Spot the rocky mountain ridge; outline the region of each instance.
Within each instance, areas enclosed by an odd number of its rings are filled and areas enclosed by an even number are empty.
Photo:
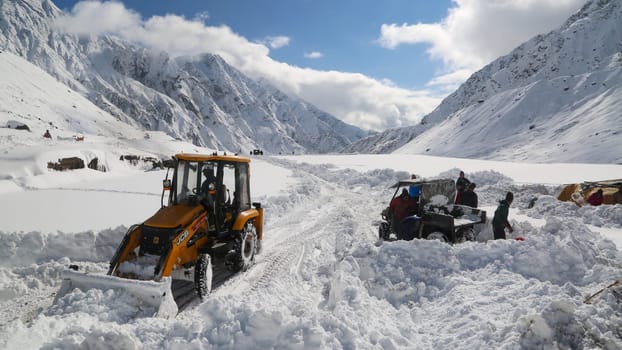
[[[362,139],[346,148],[345,152],[376,153],[417,153],[457,157],[516,160],[531,159],[546,162],[592,162],[594,158],[602,162],[621,162],[622,158],[614,153],[607,156],[600,156],[610,150],[622,150],[622,125],[619,121],[620,106],[619,99],[622,95],[622,0],[594,0],[586,3],[582,9],[568,19],[559,29],[537,36],[522,44],[507,55],[500,57],[474,74],[432,112],[424,117],[420,125],[390,130]],[[529,144],[523,144],[525,138],[532,140]],[[495,147],[480,147],[492,143]]]
[[[260,148],[272,153],[318,153],[335,152],[362,137],[368,132],[342,122],[336,118],[297,98],[288,96],[268,84],[251,80],[229,65],[219,56],[208,54],[197,57],[173,57],[167,53],[141,48],[114,37],[80,37],[59,31],[54,22],[64,14],[50,0],[14,0],[0,2],[0,48],[16,54],[35,64],[74,90],[79,92],[105,111],[131,125],[148,130],[163,131],[174,137],[189,141],[200,146],[246,153],[249,149]]]

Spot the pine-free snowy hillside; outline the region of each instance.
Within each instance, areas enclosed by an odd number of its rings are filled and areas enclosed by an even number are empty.
[[[70,89],[42,70],[22,58],[5,51],[0,53],[0,145],[0,152],[11,165],[0,170],[0,186],[13,188],[23,176],[34,176],[49,173],[48,162],[56,162],[59,158],[76,157],[80,158],[87,164],[97,157],[100,167],[111,171],[117,165],[108,161],[118,161],[121,156],[132,155],[165,159],[176,153],[198,151],[197,147],[189,143],[175,140],[162,132],[149,132],[129,125],[104,111],[75,91]],[[52,137],[48,140],[42,137],[46,130],[50,131]],[[69,174],[63,182],[73,182],[73,177]],[[78,137],[83,139],[77,142]]]
[[[305,102],[286,95],[264,82],[255,82],[230,66],[218,56],[207,54],[197,57],[174,57],[167,53],[140,48],[114,37],[81,37],[59,31],[58,22],[63,14],[50,0],[14,0],[0,2],[0,49],[14,53],[37,65],[68,86],[82,94],[102,109],[122,120],[137,127],[155,131],[163,131],[171,136],[205,147],[245,153],[256,147],[272,153],[334,152],[367,134],[363,131],[349,125]]]
[[[622,163],[622,29],[622,0],[599,1],[589,2],[560,28],[545,35],[538,35],[520,46],[507,55],[499,58],[471,76],[460,88],[449,96],[417,126],[387,131],[349,146],[345,151],[367,153],[396,152],[473,158],[526,160],[536,161]]]
[[[0,75],[2,79],[0,83],[0,130],[12,134],[2,145],[13,147],[22,143],[26,144],[30,138],[36,139],[32,144],[40,144],[44,130],[50,130],[53,140],[74,140],[74,136],[82,136],[87,135],[87,142],[93,137],[101,137],[125,139],[138,136],[143,137],[145,132],[130,126],[102,110],[78,93],[59,82],[44,71],[20,57],[6,51],[0,53]],[[17,126],[25,126],[29,130],[12,130]],[[4,154],[10,149],[4,148]]]

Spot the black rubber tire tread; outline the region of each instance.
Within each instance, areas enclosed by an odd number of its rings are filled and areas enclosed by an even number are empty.
[[[250,227],[254,228],[254,227],[252,222],[247,222],[244,227],[244,229],[241,233],[240,238],[236,239],[234,243],[234,247],[236,254],[235,264],[234,269],[236,271],[245,271],[249,269],[254,263],[256,253],[257,243],[257,239],[256,232],[254,233],[248,228]],[[248,234],[254,234],[252,246],[250,254],[250,258],[246,259],[246,261],[242,258],[244,253],[243,250],[245,248],[246,238]]]
[[[442,241],[443,242],[448,242],[448,237],[444,233],[437,231],[433,231],[435,232],[432,232],[426,236],[426,239],[431,240],[438,239]]]
[[[198,296],[201,300],[208,296],[211,292],[212,288],[213,269],[210,255],[208,254],[200,254],[195,267],[195,274],[194,279],[195,289]]]

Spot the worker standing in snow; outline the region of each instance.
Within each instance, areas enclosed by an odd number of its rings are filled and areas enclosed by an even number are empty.
[[[461,200],[461,196],[463,192],[467,189],[468,185],[471,183],[465,176],[464,172],[460,171],[459,177],[456,181],[456,191],[457,189],[456,197],[454,203],[456,204],[460,204]]]
[[[474,190],[476,186],[476,184],[474,183],[470,183],[467,187],[466,191],[462,193],[460,202],[458,204],[469,206],[473,208],[477,208],[478,206],[478,197]]]
[[[495,212],[494,217],[492,222],[494,239],[506,239],[505,228],[507,227],[510,233],[512,233],[513,229],[508,220],[509,211],[509,207],[513,200],[513,192],[507,192],[505,199],[500,201],[500,203]]]

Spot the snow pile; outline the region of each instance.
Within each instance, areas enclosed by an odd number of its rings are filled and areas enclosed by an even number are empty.
[[[572,202],[568,202],[560,203],[555,197],[549,196],[542,196],[537,198],[533,208],[526,211],[530,216],[537,218],[542,218],[550,216],[554,216],[575,217],[581,220],[583,223],[600,227],[607,226],[618,228],[622,228],[622,206],[618,205],[609,205],[593,206],[589,205],[580,207]]]
[[[70,222],[49,221],[49,230],[10,230],[8,220],[0,231],[0,304],[1,308],[0,346],[8,349],[31,348],[218,349],[247,348],[261,349],[426,348],[622,348],[618,329],[622,316],[620,292],[611,287],[585,304],[585,298],[622,277],[622,256],[616,243],[602,236],[615,238],[621,234],[615,214],[622,206],[584,207],[556,201],[550,194],[568,179],[550,173],[550,184],[530,183],[512,170],[521,165],[469,161],[443,160],[446,168],[427,177],[456,177],[458,169],[468,169],[468,178],[478,183],[477,192],[490,220],[498,199],[511,189],[518,198],[509,215],[514,228],[525,240],[490,241],[490,224],[482,225],[478,241],[452,245],[426,240],[378,242],[375,223],[394,192],[388,186],[417,172],[406,168],[411,156],[390,156],[397,168],[379,168],[376,158],[326,156],[320,163],[307,156],[252,159],[251,194],[266,209],[263,250],[251,270],[234,276],[215,288],[205,302],[193,301],[173,320],[151,317],[157,310],[122,290],[72,290],[51,304],[60,283],[60,272],[71,263],[91,272],[105,273],[109,260],[130,224],[141,222],[157,209],[163,171],[142,172],[135,169],[119,169],[106,173],[90,171],[22,176],[11,181],[20,190],[4,193],[13,197],[13,224],[28,228],[38,222],[26,214],[51,202],[50,215],[58,217],[67,209],[63,201],[70,193],[88,204],[72,208],[71,218],[82,225],[97,227],[86,213],[93,211],[94,198],[107,205],[96,213],[113,229],[57,230]],[[416,167],[426,172],[442,163],[430,158],[430,167],[420,160]],[[533,208],[528,208],[530,198],[538,197]],[[23,207],[18,198],[32,197]],[[600,227],[586,225],[600,220]],[[622,177],[620,168],[611,176]],[[133,220],[125,223],[127,211]],[[126,198],[141,197],[134,203]],[[7,203],[0,212],[9,210]]]
[[[103,230],[96,233],[91,231],[76,233],[53,233],[47,234],[39,232],[17,233],[10,233],[0,232],[0,267],[10,267],[41,263],[47,261],[60,259],[69,256],[76,260],[99,262],[108,261],[113,254],[126,231],[124,227],[108,230]]]
[[[456,286],[456,280],[462,279],[465,272],[478,270],[510,272],[518,275],[522,278],[562,285],[569,282],[578,286],[582,286],[622,277],[615,262],[622,257],[614,244],[610,241],[602,241],[601,237],[575,222],[563,222],[557,219],[550,219],[545,226],[530,233],[526,241],[507,241],[491,242],[487,244],[469,243],[453,246],[431,241],[395,242],[383,244],[379,250],[377,260],[371,266],[375,269],[368,280],[373,282],[370,288],[373,294],[388,300],[394,305],[417,303],[445,295]]]
[[[154,306],[145,305],[142,301],[135,298],[130,293],[119,290],[114,290],[110,289],[105,291],[98,289],[90,289],[85,292],[79,289],[75,289],[70,293],[57,300],[45,313],[48,316],[70,316],[75,313],[84,313],[95,319],[94,321],[124,324],[139,318],[152,317],[157,311]]]
[[[135,259],[135,261],[129,262],[130,261],[125,261],[119,265],[117,271],[122,274],[129,274],[137,276],[137,278],[142,279],[148,279],[152,278],[155,274],[155,270],[160,256],[156,256],[144,255],[146,256],[141,256]]]

